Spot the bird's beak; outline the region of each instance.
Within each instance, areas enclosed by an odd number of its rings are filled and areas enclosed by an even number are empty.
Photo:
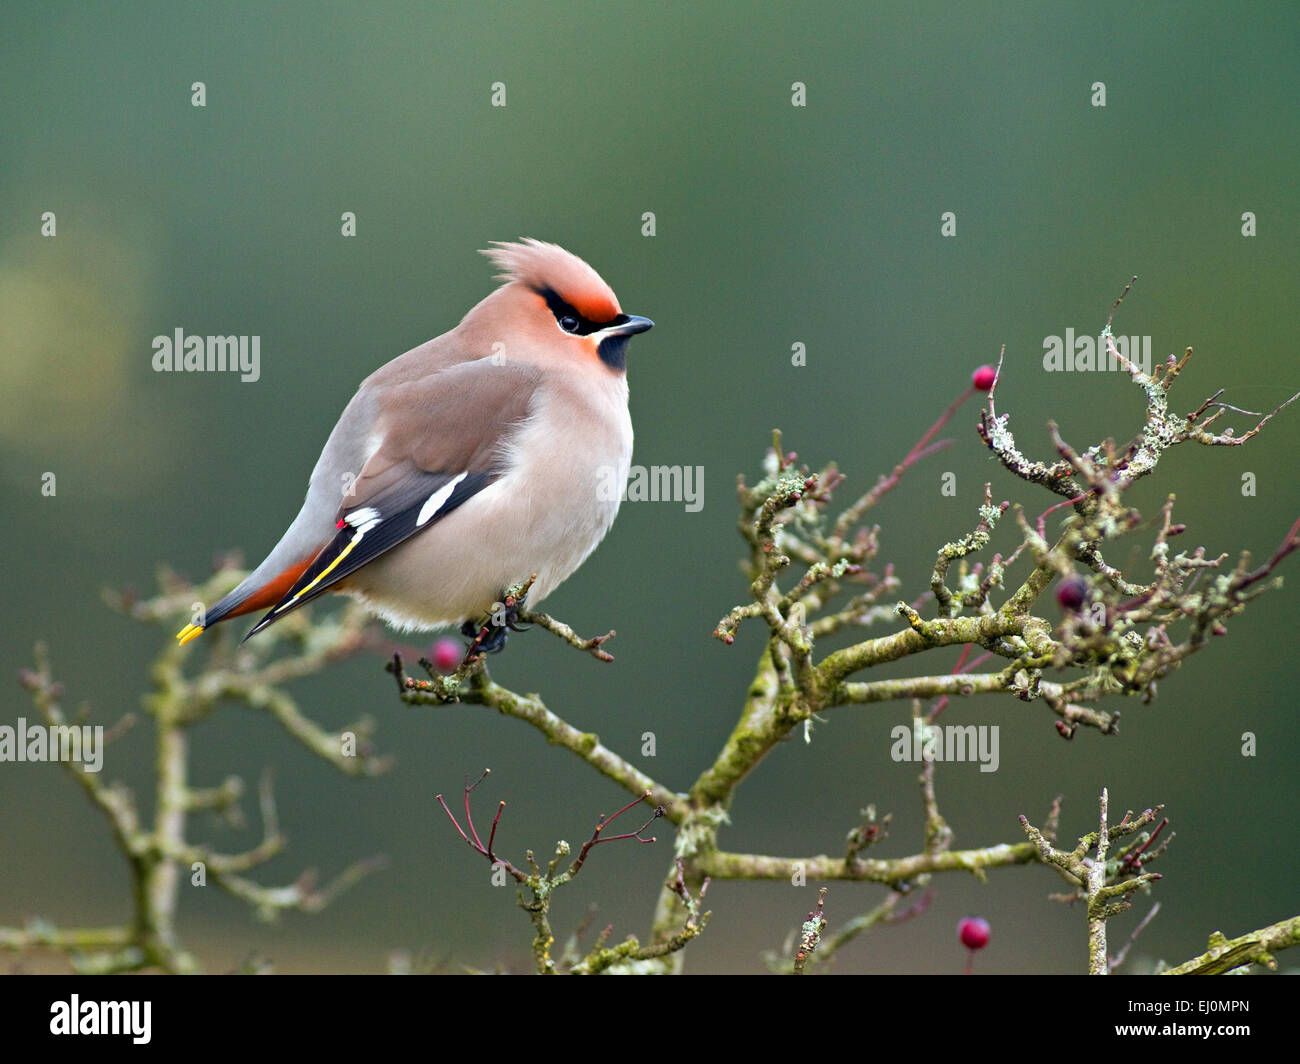
[[[633,315],[621,315],[608,326],[600,331],[604,336],[630,336],[647,331],[654,326],[654,322],[649,318]]]

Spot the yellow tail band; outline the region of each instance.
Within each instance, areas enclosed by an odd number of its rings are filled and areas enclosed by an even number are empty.
[[[205,630],[204,626],[190,624],[177,633],[176,637],[179,641],[180,645],[184,645],[199,636]]]

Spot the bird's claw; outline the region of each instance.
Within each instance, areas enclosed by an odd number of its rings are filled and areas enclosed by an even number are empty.
[[[465,661],[469,661],[472,656],[479,653],[498,653],[504,648],[509,632],[522,632],[528,630],[529,625],[520,625],[520,613],[523,606],[524,595],[506,597],[499,609],[488,615],[486,622],[481,626],[472,621],[465,621],[461,627],[462,635],[470,641]],[[496,622],[499,615],[502,623]]]

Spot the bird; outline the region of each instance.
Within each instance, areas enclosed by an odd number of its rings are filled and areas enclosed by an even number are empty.
[[[633,443],[625,358],[630,337],[654,327],[650,318],[624,313],[613,290],[587,262],[556,244],[525,237],[517,242],[494,241],[484,252],[503,283],[472,308],[455,328],[400,355],[368,375],[345,408],[314,466],[302,508],[269,554],[237,587],[176,634],[182,646],[226,619],[265,610],[245,640],[328,591],[347,594],[401,631],[427,631],[460,622],[467,636],[508,590],[536,574],[527,592],[530,605],[539,603],[579,567],[612,527],[629,474]],[[500,649],[507,624],[488,621],[493,630],[481,649]]]

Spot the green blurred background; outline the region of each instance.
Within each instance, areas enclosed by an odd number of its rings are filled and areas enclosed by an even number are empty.
[[[658,736],[650,773],[684,789],[729,733],[761,642],[756,628],[727,648],[709,637],[716,620],[743,596],[732,484],[755,470],[775,425],[809,462],[840,461],[846,501],[897,460],[980,365],[1008,345],[1000,400],[1026,448],[1045,453],[1049,417],[1078,445],[1134,431],[1141,397],[1119,374],[1044,373],[1043,337],[1097,331],[1129,275],[1141,276],[1115,331],[1152,336],[1155,358],[1195,346],[1176,406],[1188,410],[1220,385],[1238,406],[1269,410],[1300,387],[1296,348],[1299,15],[1292,4],[1046,4],[714,6],[686,3],[33,5],[9,2],[0,17],[0,477],[4,490],[0,723],[35,715],[13,677],[46,639],[58,678],[105,723],[135,708],[166,631],[130,623],[101,606],[102,587],[152,588],[160,562],[199,579],[231,547],[256,562],[297,510],[312,461],[358,381],[383,362],[449,327],[494,284],[476,248],[525,235],[556,241],[588,259],[655,330],[629,347],[637,464],[704,466],[705,505],[626,504],[608,540],[546,606],[585,633],[617,627],[616,664],[604,667],[538,632],[514,638],[492,670],[636,761],[643,731]],[[383,851],[392,863],[317,916],[291,914],[270,928],[216,889],[183,893],[181,937],[216,972],[259,954],[284,971],[382,971],[395,948],[426,964],[527,967],[529,923],[447,825],[432,796],[490,764],[482,808],[509,799],[501,846],[512,857],[583,837],[621,793],[529,728],[478,708],[414,709],[398,703],[378,658],[345,664],[294,688],[307,710],[331,727],[370,712],[398,766],[381,780],[348,781],[296,748],[266,717],[232,707],[196,729],[193,778],[204,785],[273,765],[288,849],[258,876],[272,883]],[[1067,838],[1092,828],[1102,785],[1120,810],[1165,802],[1179,837],[1160,865],[1162,910],[1136,952],[1177,962],[1199,952],[1211,930],[1235,935],[1300,911],[1292,821],[1300,799],[1295,644],[1300,598],[1290,589],[1264,599],[1220,642],[1163,683],[1155,705],[1125,704],[1121,735],[1060,741],[1046,707],[984,697],[950,707],[948,722],[1002,725],[1001,770],[941,766],[937,786],[960,847],[1010,841],[1062,791]],[[895,814],[882,857],[915,852],[920,833],[913,767],[890,762],[888,730],[908,712],[904,705],[834,710],[812,738],[779,748],[739,792],[724,846],[787,855],[835,852],[867,802]],[[0,764],[0,922],[118,923],[128,914],[127,876],[100,817],[55,766]],[[994,927],[980,971],[1076,972],[1085,964],[1083,915],[1046,900],[1060,880],[1037,867],[941,880],[926,917],[864,938],[841,954],[839,971],[959,972],[958,918],[979,913]],[[1300,510],[1300,411],[1290,410],[1248,448],[1175,451],[1136,499],[1148,517],[1175,490],[1188,546],[1270,552]],[[969,407],[951,425],[957,443],[909,479],[874,516],[910,599],[926,587],[936,547],[970,528],[985,480],[1035,513],[1050,501],[1019,489],[978,444]],[[693,972],[753,972],[811,907],[817,885],[718,883],[708,895],[713,921],[686,957]],[[555,903],[561,933],[598,903],[597,925],[644,935],[672,841],[604,849]],[[151,337],[175,330],[261,336],[262,378],[151,372]],[[149,781],[148,724],[109,751],[105,774],[143,789]],[[197,815],[188,836],[233,851],[259,837],[253,800],[243,832]],[[839,883],[829,895],[832,925],[874,904],[883,888]],[[908,666],[947,672],[957,655],[944,651]],[[358,236],[340,237],[341,212],[357,213]],[[1245,730],[1259,735],[1258,757],[1239,756]],[[939,494],[943,471],[957,474],[958,498]],[[57,213],[57,238],[39,236],[45,210]],[[506,82],[508,107],[489,106],[494,81]],[[957,236],[940,238],[942,212],[956,212]],[[807,83],[807,107],[791,107],[792,82]],[[1258,236],[1242,238],[1242,212],[1256,212]],[[1258,475],[1258,496],[1241,496],[1242,472]],[[206,83],[207,107],[190,106],[193,81]],[[43,472],[57,473],[57,497],[40,495]],[[807,367],[790,365],[793,342],[807,344]],[[1121,939],[1147,902],[1111,926]],[[657,236],[640,235],[644,211],[656,213]]]

